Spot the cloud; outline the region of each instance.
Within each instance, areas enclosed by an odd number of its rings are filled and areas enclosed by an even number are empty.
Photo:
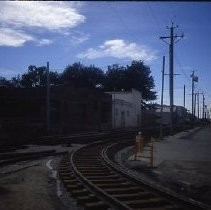
[[[25,33],[24,31],[20,30],[15,30],[8,28],[0,28],[1,39],[0,40],[0,46],[16,47],[20,47],[24,45],[27,42],[32,41],[30,42],[34,42],[39,46],[48,45],[52,43],[53,43],[53,41],[48,39],[38,39],[31,35]]]
[[[36,40],[38,44],[36,45],[40,46],[49,45],[53,43],[53,41],[48,39],[42,39],[40,40]]]
[[[70,33],[69,32],[70,41],[74,44],[79,44],[84,42],[89,39],[90,35],[89,34],[85,34],[81,32],[75,31]]]
[[[82,15],[78,13],[78,12],[73,6],[73,4],[68,4],[68,2],[53,2],[37,1],[33,2],[29,1],[8,1],[4,2],[1,2],[0,13],[0,19],[1,23],[5,24],[9,24],[16,27],[40,27],[45,28],[51,30],[66,28],[72,28],[84,22],[86,18]]]
[[[53,43],[53,41],[45,38],[37,38],[35,34],[31,35],[28,31],[36,31],[36,33],[40,31],[35,29],[47,30],[49,32],[56,32],[61,33],[66,32],[84,22],[86,18],[77,11],[80,6],[80,4],[72,2],[60,2],[30,1],[6,1],[4,2],[0,2],[0,35],[1,33],[0,42],[0,46],[20,47],[29,41],[35,42],[37,46],[49,45]],[[72,38],[75,43],[81,43],[89,38],[84,35],[72,37]]]
[[[27,41],[33,41],[35,40],[33,36],[27,34],[20,30],[15,30],[7,28],[0,28],[1,39],[0,40],[0,46],[4,46],[17,47],[23,46]]]
[[[105,57],[114,57],[120,59],[138,59],[146,61],[150,61],[156,59],[155,51],[154,51],[143,45],[141,45],[134,43],[129,43],[121,39],[117,39],[113,40],[108,40],[103,43],[103,45],[101,45],[96,48],[89,48],[88,50],[77,55],[78,58],[82,58],[93,59]]]

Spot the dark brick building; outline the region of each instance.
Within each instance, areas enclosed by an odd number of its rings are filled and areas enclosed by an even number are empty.
[[[111,128],[111,114],[112,100],[110,95],[106,94],[99,90],[95,89],[77,88],[67,85],[62,85],[60,86],[52,86],[50,89],[50,129],[52,133],[67,133],[87,131],[107,130]],[[12,134],[46,134],[46,88],[14,88],[0,87],[0,127],[2,132]]]

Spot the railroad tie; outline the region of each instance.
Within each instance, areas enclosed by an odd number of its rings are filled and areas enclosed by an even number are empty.
[[[158,207],[165,206],[165,205],[170,203],[166,200],[162,198],[150,198],[152,199],[148,199],[140,200],[141,199],[130,201],[125,201],[124,203],[129,206],[133,208],[137,208],[152,207]]]
[[[90,194],[88,190],[84,188],[85,189],[79,189],[73,190],[71,191],[71,195],[74,197],[84,196],[88,196]]]
[[[124,194],[114,194],[113,197],[117,198],[119,200],[126,200],[137,199],[144,198],[148,198],[152,196],[152,194],[148,192],[141,192],[137,193],[132,193],[128,194],[130,193]]]
[[[91,194],[87,195],[89,196],[78,196],[77,199],[77,203],[80,204],[84,205],[86,203],[91,203],[100,201],[95,195]]]
[[[73,183],[71,184],[67,184],[66,186],[67,190],[71,192],[72,190],[83,189],[83,187],[84,189],[83,184],[79,183]]]
[[[140,209],[143,210],[183,210],[183,208],[175,206],[165,206],[161,207],[148,207],[144,208],[146,207]],[[134,208],[138,210],[139,209],[141,208]]]
[[[101,201],[97,201],[99,202],[94,202],[86,203],[85,205],[85,209],[88,210],[100,210],[98,209],[102,210],[106,210],[110,207],[108,205]]]
[[[105,189],[106,192],[110,194],[118,194],[133,193],[137,193],[141,190],[137,187],[128,187],[130,188],[127,187],[125,188],[117,188]]]

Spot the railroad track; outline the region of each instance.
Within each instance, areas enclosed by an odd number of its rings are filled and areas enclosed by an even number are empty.
[[[120,138],[123,139],[130,138],[134,136],[134,132],[133,130],[129,131],[123,131],[116,131],[104,133],[99,133],[95,132],[76,134],[68,136],[45,136],[39,139],[34,140],[34,143],[38,144],[51,145],[58,145],[65,144],[69,146],[73,143],[81,143],[86,144],[91,142],[95,142],[96,140],[100,139],[103,141],[107,141],[108,137],[110,139],[116,139]],[[16,150],[25,148],[28,146],[20,145],[1,145],[0,150],[0,167],[16,163],[18,162],[34,160],[45,157],[49,156],[53,156],[60,155],[67,153],[68,152],[56,152],[56,150],[48,150],[37,152],[25,152],[19,153],[15,152]]]
[[[43,158],[49,156],[63,155],[68,152],[56,152],[56,150],[46,150],[48,151],[36,152],[31,152],[25,153],[27,152],[17,153],[0,153],[0,167],[12,164],[19,162],[26,161],[37,160],[35,159]]]
[[[82,148],[72,153],[70,157],[66,157],[61,161],[59,171],[60,176],[63,181],[64,185],[71,196],[76,198],[77,202],[82,205],[86,209],[101,209],[99,210],[108,209],[123,209],[127,210],[131,209],[154,210],[171,210],[194,209],[200,210],[201,209],[208,209],[206,206],[200,203],[177,196],[159,189],[142,181],[135,177],[126,170],[112,161],[111,161],[109,152],[114,153],[113,146],[117,145],[116,143],[112,145],[108,143],[97,142],[99,143],[93,143]]]

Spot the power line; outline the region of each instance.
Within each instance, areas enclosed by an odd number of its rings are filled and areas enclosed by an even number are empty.
[[[146,1],[148,2],[146,2],[147,8],[151,11],[149,12],[152,17],[153,21],[154,20],[156,27],[157,25],[158,35],[161,30],[162,32],[160,24],[157,17],[154,16],[156,16],[154,12],[153,11],[152,7],[150,6],[150,2]]]

